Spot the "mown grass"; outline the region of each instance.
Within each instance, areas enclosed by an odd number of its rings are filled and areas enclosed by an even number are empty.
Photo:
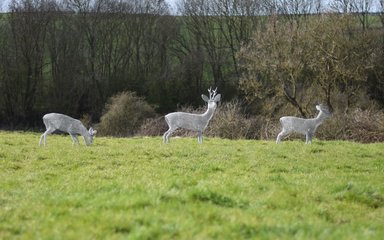
[[[384,232],[384,143],[360,144],[348,142],[314,140],[313,145],[306,145],[301,141],[285,141],[280,146],[271,141],[231,140],[206,138],[202,145],[198,145],[195,138],[172,138],[170,144],[164,145],[160,137],[150,138],[96,138],[94,146],[72,146],[70,137],[65,135],[48,136],[46,147],[38,147],[39,133],[23,133],[0,132],[0,239],[43,239],[352,239],[382,239]]]

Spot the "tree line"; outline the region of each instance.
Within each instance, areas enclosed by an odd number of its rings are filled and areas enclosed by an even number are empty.
[[[366,0],[315,0],[253,0],[178,0],[176,13],[165,1],[160,0],[12,0],[8,12],[0,15],[0,124],[4,127],[32,127],[41,125],[41,116],[47,112],[61,112],[78,118],[88,113],[94,122],[98,121],[109,98],[120,92],[131,91],[143,97],[161,113],[172,111],[182,105],[201,106],[200,95],[210,86],[217,86],[224,100],[243,99],[249,114],[274,114],[289,106],[303,116],[308,116],[315,101],[320,101],[346,112],[351,107],[373,101],[383,108],[384,102],[384,33],[384,1]],[[376,14],[371,13],[373,8],[380,10]]]

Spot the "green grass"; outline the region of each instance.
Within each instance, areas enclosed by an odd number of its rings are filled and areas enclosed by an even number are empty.
[[[273,141],[229,140],[208,138],[199,146],[195,138],[171,138],[171,144],[163,144],[161,138],[96,138],[94,146],[73,146],[68,135],[48,135],[46,147],[38,147],[39,133],[24,133],[0,132],[0,239],[223,239],[382,239],[384,232],[384,144],[361,144],[337,141],[320,141],[315,139],[312,145],[305,145],[303,141],[284,141],[278,146]]]

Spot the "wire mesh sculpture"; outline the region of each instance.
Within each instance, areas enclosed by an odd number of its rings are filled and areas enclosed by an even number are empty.
[[[217,106],[217,102],[219,102],[221,98],[221,94],[217,94],[217,88],[214,90],[208,88],[209,97],[203,94],[201,96],[204,101],[208,103],[208,108],[205,113],[201,114],[197,114],[182,112],[176,112],[170,113],[165,116],[165,119],[169,127],[168,131],[165,132],[163,136],[163,143],[169,143],[169,139],[172,133],[178,128],[182,128],[198,132],[198,143],[203,143],[203,137],[202,135],[214,113]]]
[[[39,145],[41,145],[44,138],[44,147],[46,144],[46,139],[47,135],[52,133],[56,130],[60,130],[60,131],[68,133],[71,137],[73,141],[73,144],[79,144],[79,141],[77,137],[78,134],[83,136],[86,145],[88,146],[93,143],[93,136],[98,132],[91,127],[88,131],[80,120],[75,119],[66,115],[57,113],[50,113],[43,116],[43,121],[47,130],[42,134],[40,138]]]
[[[278,135],[276,140],[276,144],[279,144],[282,138],[293,132],[304,134],[306,137],[306,144],[312,143],[312,138],[315,133],[317,129],[323,122],[327,118],[331,116],[329,109],[325,105],[321,104],[320,105],[316,105],[316,109],[320,112],[319,113],[316,118],[306,119],[288,116],[282,117],[280,118],[280,122],[282,127],[282,131]]]

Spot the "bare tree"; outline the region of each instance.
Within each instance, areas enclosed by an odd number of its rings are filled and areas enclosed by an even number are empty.
[[[107,98],[115,92],[124,89],[135,91],[143,95],[148,89],[149,83],[153,77],[163,76],[160,73],[164,68],[158,66],[159,63],[164,62],[165,53],[163,48],[158,46],[169,44],[161,41],[168,37],[158,38],[164,35],[170,31],[161,32],[159,27],[163,22],[160,20],[168,11],[167,5],[162,1],[151,0],[137,1],[98,0],[94,1],[67,0],[67,4],[68,8],[76,12],[76,31],[83,37],[84,47],[83,51],[85,64],[85,78],[94,90],[87,93],[93,101],[95,108],[93,111],[97,114],[101,113],[102,107]]]
[[[373,0],[334,0],[330,2],[331,9],[332,9],[337,12],[345,14],[352,13],[356,13],[363,28],[364,29],[366,29],[369,25],[369,19],[368,17],[370,12],[373,5]],[[380,3],[381,0],[379,0]]]
[[[346,14],[347,13],[351,13],[353,10],[353,6],[352,1],[354,0],[334,0],[330,2],[330,8],[337,12]]]
[[[201,59],[195,59],[201,63],[203,70],[206,74],[200,75],[205,79],[199,80],[206,85],[212,84],[220,87],[225,95],[229,98],[235,94],[234,90],[228,91],[236,86],[241,74],[238,67],[238,63],[236,57],[236,53],[240,48],[241,44],[247,43],[251,37],[253,29],[257,28],[258,20],[262,18],[257,15],[262,13],[261,1],[253,1],[241,0],[243,1],[227,0],[222,1],[216,0],[197,0],[189,1],[183,0],[179,7],[180,13],[186,17],[182,19],[187,30],[187,35],[182,37],[192,38],[195,46],[185,48],[193,51],[198,50],[198,54],[195,54]],[[195,95],[201,90],[196,88]],[[189,41],[180,41],[185,43]]]
[[[245,72],[239,86],[250,100],[258,99],[271,113],[274,108],[279,108],[279,96],[284,96],[285,100],[295,107],[302,116],[306,116],[308,103],[325,102],[332,109],[332,102],[336,94],[342,94],[346,96],[346,100],[342,110],[347,111],[361,92],[365,91],[368,73],[373,67],[373,58],[376,47],[376,37],[368,32],[359,30],[351,19],[354,16],[344,15],[325,14],[316,16],[316,21],[307,21],[296,26],[294,21],[285,21],[283,17],[277,16],[269,22],[265,31],[256,32],[251,42],[240,51],[239,57]]]
[[[99,46],[104,44],[103,39],[100,34],[104,32],[103,25],[104,17],[107,16],[104,11],[107,11],[107,1],[99,0],[94,1],[90,0],[67,0],[67,7],[77,13],[76,31],[83,33],[81,35],[84,39],[84,43],[85,43],[83,52],[86,64],[84,66],[85,76],[86,76],[85,80],[89,81],[90,89],[96,90],[88,93],[92,95],[93,102],[94,106],[101,106],[106,99],[104,88],[105,86],[99,70],[103,68],[99,64],[101,55]]]
[[[45,102],[45,107],[57,111],[66,113],[77,116],[82,107],[83,101],[83,96],[88,92],[88,88],[85,83],[82,73],[85,68],[85,62],[82,52],[84,48],[82,34],[76,30],[76,18],[72,16],[74,13],[63,6],[59,5],[55,15],[54,14],[52,24],[48,25],[46,43],[47,55],[45,59],[48,64],[50,70],[49,74],[50,78],[45,84],[46,93],[43,96],[51,101]]]
[[[307,70],[307,60],[309,48],[305,34],[308,30],[303,26],[296,25],[296,20],[292,21],[285,21],[283,17],[272,16],[266,26],[266,29],[255,32],[254,36],[251,42],[248,46],[244,46],[240,52],[239,57],[245,72],[240,83],[241,88],[251,100],[255,97],[261,99],[278,98],[282,97],[292,105],[299,112],[301,116],[306,117],[305,104],[304,98],[306,88],[311,85],[310,74]],[[264,107],[271,108],[278,107],[279,100],[275,99],[273,106],[267,107],[268,103]]]
[[[14,61],[11,62],[12,58],[11,35],[10,25],[9,25],[7,19],[6,21],[3,13],[0,16],[0,76],[0,114],[7,116],[11,116],[14,112],[14,106],[13,102],[15,98],[12,96],[16,94],[14,91],[14,86],[12,83],[14,73],[15,65]]]
[[[183,7],[184,5],[183,15],[187,16],[186,21],[187,26],[188,30],[192,33],[194,37],[199,39],[196,41],[201,41],[208,58],[208,62],[210,67],[214,82],[213,84],[220,87],[224,86],[224,76],[223,61],[227,61],[225,54],[225,41],[223,36],[219,32],[214,20],[216,17],[214,14],[214,5],[213,1],[191,0],[193,1],[184,1]]]
[[[380,19],[382,26],[383,28],[384,26],[384,0],[378,0],[379,4],[378,7]]]
[[[375,49],[374,38],[370,35],[364,32],[350,30],[355,28],[354,23],[350,21],[348,16],[338,15],[328,15],[321,18],[312,26],[311,34],[312,44],[311,59],[308,63],[311,69],[314,73],[314,79],[324,92],[328,106],[332,107],[331,99],[333,92],[339,92],[347,94],[347,102],[344,110],[347,111],[353,97],[364,89],[367,78],[367,71],[372,68],[372,55]]]
[[[260,19],[259,15],[262,13],[261,6],[261,1],[251,1],[219,0],[213,1],[214,5],[214,10],[213,12],[215,16],[219,16],[215,20],[216,24],[219,28],[220,32],[224,37],[225,42],[230,54],[233,64],[234,73],[236,77],[236,80],[238,80],[240,76],[240,72],[238,68],[238,64],[236,54],[240,50],[241,44],[248,43],[251,37],[252,31],[258,27],[258,20]]]
[[[373,1],[374,0],[352,0],[351,2],[353,11],[357,13],[358,18],[364,30],[369,27],[369,15],[372,7]]]
[[[45,51],[45,43],[47,28],[52,18],[52,13],[55,5],[54,1],[24,0],[17,1],[13,0],[10,6],[10,11],[9,20],[12,42],[12,57],[15,59],[9,63],[12,70],[8,72],[10,80],[5,82],[7,88],[5,97],[9,104],[7,112],[12,116],[19,115],[23,119],[31,118],[36,101],[36,96],[42,86]]]

